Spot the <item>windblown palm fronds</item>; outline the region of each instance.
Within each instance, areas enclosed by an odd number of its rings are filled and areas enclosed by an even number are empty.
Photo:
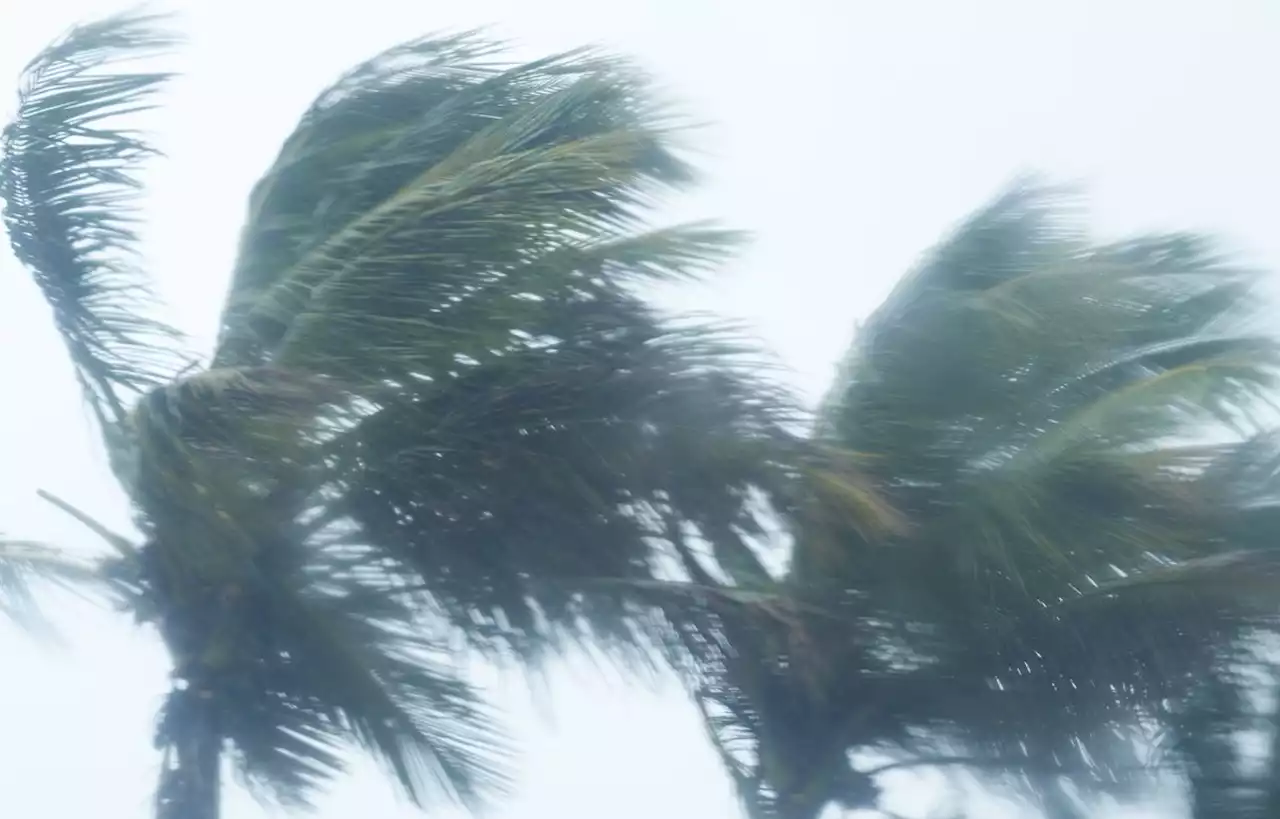
[[[414,40],[365,62],[320,94],[253,191],[211,367],[179,375],[165,364],[164,330],[136,306],[146,279],[126,262],[134,234],[123,205],[137,161],[153,153],[116,118],[146,106],[165,76],[121,65],[171,42],[150,17],[127,15],[75,29],[32,62],[0,171],[11,240],[48,300],[111,445],[114,465],[134,504],[143,542],[119,544],[102,575],[139,619],[156,624],[174,659],[174,685],[157,730],[164,763],[157,801],[160,817],[216,818],[224,759],[264,795],[299,806],[343,766],[344,746],[355,743],[380,758],[416,802],[443,795],[474,806],[503,786],[502,743],[455,653],[463,646],[530,661],[574,639],[627,651],[673,648],[672,631],[701,623],[698,606],[660,606],[694,566],[723,578],[763,578],[757,552],[762,496],[794,504],[797,475],[808,457],[789,400],[759,376],[765,362],[730,327],[660,316],[635,294],[639,284],[699,277],[726,257],[740,237],[713,225],[658,226],[647,219],[659,195],[694,178],[673,150],[673,122],[632,67],[592,51],[576,51],[525,64],[505,63],[502,45],[474,34]]]
[[[1220,667],[1242,629],[1271,611],[1187,595],[1087,594],[1106,584],[1226,550],[1271,545],[1240,513],[1250,478],[1226,476],[1227,463],[1256,451],[1250,434],[1264,425],[1280,361],[1280,346],[1252,320],[1258,274],[1227,263],[1204,238],[1187,235],[1151,236],[1113,244],[1094,244],[1064,218],[1056,193],[1020,186],[974,216],[908,277],[869,320],[823,408],[819,436],[859,455],[875,491],[907,523],[905,530],[876,536],[836,521],[802,521],[785,589],[805,602],[805,614],[789,625],[744,607],[727,621],[729,645],[760,647],[714,657],[704,689],[713,734],[731,758],[755,815],[810,819],[832,800],[854,807],[875,806],[877,790],[873,766],[850,767],[847,753],[887,755],[894,767],[934,762],[974,770],[999,770],[1062,811],[1070,801],[1060,785],[1109,787],[1146,779],[1139,748],[1168,704],[1191,696],[1199,675]],[[1196,566],[1197,582],[1210,582],[1209,563]]]
[[[997,770],[1053,810],[1070,810],[1069,788],[1132,784],[1147,770],[1135,748],[1159,724],[1176,736],[1172,758],[1211,794],[1236,678],[1250,630],[1271,624],[1267,578],[1276,468],[1266,424],[1280,356],[1250,312],[1258,274],[1229,264],[1201,237],[1173,234],[1100,245],[1068,223],[1051,191],[1019,187],[976,215],[905,280],[868,323],[807,440],[803,414],[767,378],[767,360],[730,327],[660,315],[636,294],[640,285],[699,277],[723,261],[741,237],[711,224],[661,226],[649,218],[661,194],[694,181],[673,147],[676,125],[632,66],[589,50],[509,64],[502,45],[475,33],[410,41],[361,64],[318,95],[253,191],[210,366],[180,372],[176,333],[157,321],[137,258],[130,201],[140,161],[154,154],[123,118],[148,106],[167,74],[124,65],[172,43],[152,16],[125,15],[75,29],[31,62],[0,156],[0,193],[12,246],[46,298],[136,512],[140,543],[106,533],[114,549],[97,575],[140,620],[155,624],[174,659],[174,682],[156,731],[164,762],[156,806],[162,819],[217,819],[224,762],[267,798],[306,806],[357,746],[377,757],[414,802],[446,798],[476,807],[505,786],[507,750],[483,697],[466,682],[465,652],[532,662],[577,640],[646,658],[659,651],[687,676],[753,816],[811,819],[829,802],[873,806],[884,770],[929,762]],[[796,545],[781,580],[765,559],[772,515],[788,525]],[[27,600],[8,569],[48,565],[46,552],[11,551],[0,572],[6,602]],[[888,755],[881,767],[848,764],[850,751]],[[1242,570],[1262,593],[1240,595]]]
[[[155,317],[147,276],[137,268],[136,221],[132,206],[141,162],[155,154],[139,135],[118,120],[145,111],[170,74],[156,71],[119,72],[120,61],[145,60],[175,44],[174,38],[156,26],[154,16],[128,16],[86,25],[43,50],[24,70],[16,118],[0,134],[0,188],[5,226],[16,258],[28,268],[50,306],[91,407],[104,424],[122,422],[128,399],[171,378],[174,332]]]

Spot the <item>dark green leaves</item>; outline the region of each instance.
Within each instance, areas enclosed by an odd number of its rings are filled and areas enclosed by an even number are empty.
[[[1244,430],[1265,406],[1280,363],[1275,341],[1248,323],[1241,299],[1259,275],[1225,264],[1188,237],[1159,237],[1091,247],[1078,232],[1067,230],[1045,193],[1021,189],[977,215],[904,282],[872,319],[846,365],[847,381],[832,389],[826,420],[842,445],[871,456],[891,499],[918,528],[937,522],[938,546],[967,574],[972,550],[982,550],[1011,579],[1030,583],[1033,569],[1020,561],[1093,571],[1070,559],[1084,553],[1079,539],[1107,531],[1107,561],[1130,567],[1146,548],[1167,549],[1158,515],[1129,521],[1107,505],[1089,504],[1068,489],[1074,475],[1108,481],[1112,497],[1147,495],[1145,502],[1177,504],[1179,472],[1168,472],[1151,450],[1180,435],[1202,437],[1207,426],[1227,424]],[[1071,527],[1053,535],[1046,527],[1058,514],[1053,505],[1064,505]],[[969,542],[955,543],[956,525],[973,534]],[[1113,551],[1127,542],[1131,557]]]
[[[118,120],[145,111],[169,74],[123,69],[129,61],[153,56],[170,48],[175,38],[156,27],[157,17],[129,14],[78,27],[40,53],[24,70],[17,115],[0,137],[0,196],[4,203],[4,219],[14,254],[30,271],[52,309],[57,327],[68,347],[86,396],[101,421],[120,422],[128,397],[162,382],[173,370],[173,332],[153,317],[147,277],[135,265],[136,230],[132,207],[139,165],[155,153],[136,133]]]
[[[159,793],[162,816],[183,816],[203,804],[201,759],[227,751],[242,779],[263,796],[289,806],[306,805],[323,784],[344,770],[344,758],[354,744],[379,759],[412,800],[420,804],[454,800],[473,807],[503,789],[506,755],[490,714],[460,674],[457,659],[448,655],[447,629],[423,619],[381,581],[373,565],[352,562],[352,550],[307,539],[308,529],[289,520],[298,507],[282,491],[260,499],[245,491],[237,497],[225,487],[213,495],[222,512],[197,527],[181,526],[192,517],[183,509],[152,510],[150,524],[154,534],[135,560],[117,568],[122,574],[131,568],[142,601],[159,615],[157,624],[174,659],[175,686],[161,720],[156,740],[168,759]],[[172,536],[188,541],[179,545],[164,542]]]
[[[1276,587],[1257,556],[1222,565],[1194,560],[1226,549],[1274,546],[1274,491],[1274,450],[1258,434],[1273,414],[1280,345],[1256,318],[1258,273],[1228,264],[1200,237],[1173,234],[1098,245],[1065,217],[1058,193],[1021,186],[980,211],[930,254],[867,321],[823,407],[819,437],[855,457],[860,475],[844,504],[850,515],[801,518],[786,590],[806,603],[788,627],[747,611],[720,620],[736,656],[712,657],[709,689],[723,710],[713,725],[721,742],[746,742],[758,764],[740,775],[762,816],[807,817],[851,794],[846,750],[874,751],[902,759],[972,755],[973,766],[1016,773],[1033,792],[1053,795],[1058,774],[1084,787],[1112,788],[1140,781],[1142,767],[1133,750],[1167,705],[1190,695],[1197,674],[1212,674],[1243,630],[1261,623]],[[1088,595],[1125,577],[1133,588]],[[876,529],[867,523],[897,517],[903,525]]]
[[[516,66],[489,61],[497,47],[471,35],[409,44],[374,59],[326,91],[306,115],[255,193],[228,304],[217,364],[273,363],[367,383],[447,376],[460,357],[481,362],[514,343],[513,333],[532,331],[548,301],[593,281],[619,283],[657,276],[688,275],[723,256],[734,235],[702,226],[637,234],[644,207],[660,186],[686,182],[690,174],[665,145],[667,124],[645,99],[644,85],[628,68],[582,51]]]
[[[708,559],[744,572],[753,558],[743,539],[760,535],[760,521],[753,513],[751,491],[782,489],[789,479],[783,467],[796,446],[787,430],[787,406],[763,384],[730,366],[738,357],[735,339],[706,327],[672,328],[630,297],[600,293],[596,299],[549,305],[535,343],[422,388],[411,403],[394,403],[371,415],[342,440],[345,469],[343,507],[362,528],[362,536],[410,566],[422,588],[483,646],[501,645],[530,657],[560,636],[589,634],[607,643],[632,643],[645,620],[645,581],[671,574],[685,575],[682,538],[693,536]]]
[[[664,321],[632,293],[638,283],[695,278],[725,258],[740,236],[706,224],[653,228],[644,218],[654,195],[692,176],[670,147],[670,122],[652,102],[642,77],[620,62],[581,50],[521,65],[502,63],[497,45],[468,35],[409,43],[363,64],[320,95],[253,194],[213,373],[254,366],[326,380],[348,392],[351,409],[323,446],[325,475],[343,497],[330,516],[348,515],[361,528],[350,540],[398,558],[406,580],[481,645],[513,648],[526,658],[567,633],[629,646],[653,618],[634,581],[653,580],[670,527],[696,529],[724,565],[749,574],[755,559],[743,540],[759,529],[751,494],[786,483],[793,413],[786,398],[747,371],[762,363],[734,332],[706,324]]]
[[[353,741],[379,758],[414,800],[451,797],[471,806],[503,785],[501,744],[441,640],[463,636],[461,644],[528,660],[572,637],[625,652],[671,647],[672,624],[698,608],[653,591],[658,579],[713,570],[736,581],[766,576],[752,542],[762,536],[760,494],[786,495],[794,487],[797,417],[784,395],[756,376],[764,361],[729,328],[663,319],[634,295],[634,284],[699,277],[733,250],[738,234],[704,224],[657,228],[644,219],[654,194],[691,176],[669,146],[669,125],[635,72],[614,61],[581,51],[517,66],[499,62],[497,46],[468,35],[410,42],[360,66],[319,96],[253,193],[213,367],[152,388],[118,429],[130,458],[119,461],[148,542],[110,567],[136,614],[157,623],[175,662],[176,682],[158,732],[167,759],[158,801],[165,817],[208,810],[217,798],[217,760],[227,754],[250,784],[286,805],[303,804],[342,767],[342,748]]]

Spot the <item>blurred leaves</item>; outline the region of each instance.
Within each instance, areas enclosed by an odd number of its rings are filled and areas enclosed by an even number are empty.
[[[1024,183],[977,213],[929,254],[866,322],[821,410],[818,439],[859,457],[857,491],[843,493],[846,522],[812,515],[797,517],[794,555],[781,587],[805,603],[789,624],[743,607],[720,624],[732,652],[709,652],[702,689],[720,708],[710,721],[713,737],[732,755],[754,816],[813,817],[831,800],[852,808],[875,807],[875,776],[848,763],[847,752],[899,759],[969,758],[967,768],[1034,796],[1049,814],[1068,809],[1060,784],[1119,792],[1151,781],[1139,751],[1170,704],[1191,697],[1198,679],[1215,671],[1245,630],[1264,624],[1276,609],[1269,555],[1216,556],[1225,551],[1273,547],[1266,503],[1244,504],[1275,456],[1259,457],[1274,394],[1280,348],[1256,319],[1258,273],[1229,264],[1203,237],[1170,234],[1097,245],[1067,217],[1062,192]],[[1247,574],[1256,596],[1228,593]],[[814,496],[832,491],[820,475]]]
[[[505,787],[507,753],[482,696],[467,683],[463,651],[533,662],[572,643],[587,642],[620,659],[689,663],[679,634],[697,634],[709,621],[704,600],[675,589],[740,584],[724,600],[766,605],[768,510],[806,507],[800,475],[819,466],[838,498],[860,492],[855,470],[797,436],[807,419],[769,378],[771,364],[738,329],[695,317],[663,317],[637,295],[646,283],[700,278],[731,255],[741,236],[712,224],[660,225],[648,218],[660,194],[694,179],[672,147],[676,122],[653,100],[644,76],[617,59],[585,49],[522,64],[504,62],[504,46],[474,33],[414,40],[359,65],[318,96],[252,194],[211,367],[163,369],[164,331],[134,297],[146,289],[128,255],[135,236],[127,203],[136,164],[152,152],[115,118],[145,107],[166,76],[122,65],[170,43],[150,16],[128,15],[80,27],[37,57],[5,149],[5,197],[11,238],[48,298],[103,425],[115,470],[135,506],[139,545],[102,531],[118,552],[102,570],[123,607],[159,630],[174,660],[174,682],[156,731],[164,759],[156,808],[161,819],[216,818],[223,758],[261,795],[288,806],[305,806],[341,768],[351,742],[374,755],[418,805],[443,797],[475,808]]]
[[[505,786],[505,754],[490,712],[462,677],[444,639],[393,596],[361,582],[343,570],[341,557],[283,526],[270,531],[284,497],[250,501],[227,516],[252,539],[250,558],[210,565],[196,578],[177,576],[166,586],[164,569],[143,574],[144,599],[159,612],[158,625],[174,656],[176,685],[162,714],[156,739],[169,761],[158,795],[161,816],[180,816],[191,807],[180,800],[187,780],[201,773],[185,762],[199,756],[186,750],[227,745],[238,772],[255,792],[287,806],[306,806],[320,785],[346,768],[344,746],[351,740],[378,758],[415,804],[425,804],[444,795],[475,807]],[[166,554],[153,543],[143,553],[143,561],[163,560]],[[203,533],[212,544],[235,537],[228,530]],[[156,533],[171,531],[161,519]]]
[[[33,593],[33,580],[75,589],[85,589],[98,585],[98,579],[93,565],[77,560],[47,545],[36,542],[10,539],[0,536],[0,612],[21,626],[41,632],[48,631],[48,624],[39,613]]]
[[[1206,238],[1176,233],[1098,244],[1068,217],[1063,192],[1022,184],[981,210],[927,256],[866,323],[815,419],[777,387],[771,361],[735,326],[656,312],[638,293],[647,283],[696,279],[724,262],[742,237],[712,224],[658,225],[650,217],[661,194],[694,181],[674,147],[676,126],[634,66],[586,49],[521,64],[504,61],[504,45],[475,33],[411,40],[356,67],[316,97],[252,193],[211,366],[177,373],[172,332],[154,319],[133,254],[136,167],[154,153],[116,118],[145,109],[167,74],[122,67],[172,44],[151,16],[125,15],[77,28],[41,53],[26,70],[17,119],[3,133],[0,186],[11,243],[49,302],[136,512],[140,545],[103,531],[117,552],[100,574],[129,612],[158,628],[174,659],[174,684],[156,729],[164,760],[156,807],[162,819],[215,819],[223,758],[264,798],[301,808],[342,768],[348,744],[372,753],[418,805],[442,797],[475,808],[507,785],[508,750],[462,659],[473,653],[530,663],[581,642],[628,661],[662,658],[684,676],[753,818],[813,819],[828,803],[874,807],[886,772],[914,765],[973,770],[1036,799],[1048,816],[1078,812],[1073,793],[1124,792],[1149,780],[1139,747],[1164,731],[1171,761],[1210,800],[1239,713],[1247,642],[1273,625],[1277,455],[1273,405],[1280,348],[1256,315],[1258,273],[1229,263]],[[0,549],[0,593],[19,611],[31,573],[77,579],[55,554],[16,542]]]
[[[692,175],[664,143],[671,124],[647,99],[642,78],[625,65],[588,51],[573,52],[518,66],[497,62],[502,45],[470,34],[408,43],[362,64],[319,97],[255,190],[226,312],[216,364],[279,364],[366,383],[443,377],[463,361],[485,361],[514,342],[513,334],[540,320],[547,298],[591,284],[688,275],[722,259],[735,235],[701,225],[637,233],[648,200],[663,187],[687,183]]]
[[[30,272],[53,312],[54,321],[67,346],[87,399],[104,426],[123,420],[128,398],[167,380],[175,369],[175,332],[155,318],[147,276],[137,268],[135,201],[140,165],[155,154],[138,133],[119,121],[145,111],[170,75],[164,72],[123,70],[129,63],[165,52],[177,41],[160,27],[157,16],[130,13],[79,26],[43,50],[23,70],[16,117],[0,134],[0,198],[3,202],[5,227],[15,256]]]

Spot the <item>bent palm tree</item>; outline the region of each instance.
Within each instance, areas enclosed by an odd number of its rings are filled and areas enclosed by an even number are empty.
[[[1209,593],[1215,564],[1194,564],[1202,595],[1166,594],[1165,566],[1235,548],[1271,545],[1261,533],[1246,533],[1239,492],[1254,482],[1230,464],[1253,453],[1280,366],[1280,344],[1250,323],[1258,274],[1226,264],[1199,236],[1147,236],[1115,244],[1091,243],[1063,219],[1051,191],[1019,187],[973,217],[900,284],[867,323],[821,413],[817,439],[856,453],[875,492],[906,524],[871,532],[858,519],[812,519],[801,526],[783,590],[797,601],[785,621],[752,605],[723,606],[717,625],[735,651],[706,652],[700,694],[711,730],[754,815],[811,819],[833,800],[858,809],[877,805],[880,774],[917,764],[1003,772],[1054,817],[1083,815],[1070,787],[1111,787],[1145,781],[1140,746],[1178,703],[1194,701],[1198,681],[1229,659],[1242,629],[1270,618],[1272,609]],[[1120,578],[1140,579],[1127,594],[1106,585]]]
[[[28,65],[16,118],[4,133],[0,186],[12,248],[45,295],[137,515],[141,544],[107,533],[115,550],[99,571],[139,620],[155,623],[174,659],[174,683],[156,735],[164,760],[156,807],[161,818],[214,819],[227,758],[250,784],[287,805],[302,804],[343,766],[343,747],[352,742],[377,755],[414,801],[445,795],[472,805],[503,784],[501,745],[486,709],[448,656],[460,644],[531,660],[569,640],[588,639],[623,650],[666,642],[672,626],[646,601],[646,584],[666,576],[664,548],[696,529],[727,566],[749,552],[755,492],[786,489],[792,479],[790,409],[780,396],[745,373],[759,363],[727,328],[661,319],[631,292],[636,283],[695,276],[725,256],[737,236],[707,224],[653,229],[644,222],[653,197],[692,178],[668,145],[669,124],[633,70],[588,51],[518,65],[502,63],[500,46],[473,35],[412,41],[359,65],[317,98],[253,192],[218,340],[207,368],[182,370],[173,331],[158,320],[136,259],[130,201],[135,167],[152,152],[121,119],[147,106],[168,75],[119,66],[171,45],[154,18],[129,14],[75,29]]]

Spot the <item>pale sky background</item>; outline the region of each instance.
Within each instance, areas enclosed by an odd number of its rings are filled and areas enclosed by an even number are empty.
[[[783,358],[806,395],[819,394],[858,317],[866,315],[913,259],[954,222],[1021,170],[1086,184],[1098,227],[1108,233],[1149,227],[1206,229],[1227,236],[1248,260],[1280,269],[1280,118],[1275,103],[1280,66],[1280,0],[881,0],[676,0],[407,3],[402,1],[187,0],[172,3],[192,41],[176,62],[186,73],[149,123],[168,156],[151,176],[147,257],[178,317],[197,337],[210,337],[249,188],[310,98],[343,69],[389,44],[431,30],[493,24],[537,54],[596,41],[635,55],[699,118],[715,124],[699,137],[709,181],[678,212],[716,217],[758,233],[756,244],[715,284],[680,302],[748,319]],[[68,601],[58,609],[72,646],[56,652],[0,628],[0,815],[22,819],[132,819],[147,816],[156,760],[149,746],[154,713],[166,684],[166,662],[155,640],[120,617]],[[519,792],[495,819],[738,819],[740,812],[690,707],[676,693],[648,693],[568,672],[553,681],[556,724],[541,722],[519,693],[509,695],[513,725],[525,748]],[[104,520],[125,526],[127,508],[110,479],[42,304],[6,253],[0,262],[0,504],[0,532],[88,549],[97,545],[33,495],[49,488]],[[6,0],[0,8],[0,83],[10,83],[35,50],[72,23],[127,7],[116,0]],[[320,803],[319,819],[405,819],[413,815],[370,770],[361,769]],[[902,814],[921,818],[939,790],[915,786],[895,795]],[[225,819],[256,819],[267,813],[239,793],[229,803]]]

